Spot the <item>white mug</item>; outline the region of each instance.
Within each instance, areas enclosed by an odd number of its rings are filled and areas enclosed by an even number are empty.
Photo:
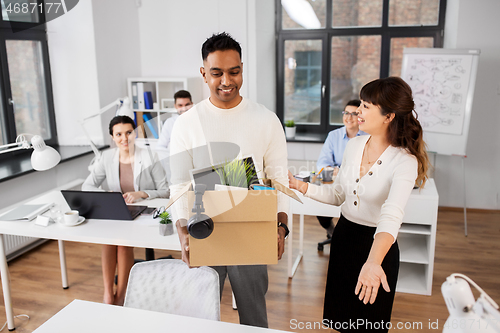
[[[79,217],[79,212],[76,210],[72,210],[65,213],[64,214],[63,221],[64,219],[64,224],[69,225],[74,225],[78,223]]]

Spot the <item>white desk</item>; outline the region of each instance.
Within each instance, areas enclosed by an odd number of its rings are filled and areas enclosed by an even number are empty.
[[[298,202],[295,200],[290,200],[290,214],[288,214],[288,225],[290,232],[287,242],[286,250],[288,254],[287,258],[288,262],[288,277],[292,279],[303,256],[304,221],[304,215],[340,217],[340,206],[328,205],[303,196],[300,192],[293,190],[299,197],[303,203]],[[293,260],[293,248],[292,244],[294,232],[293,223],[293,214],[296,214],[300,215],[299,230],[299,253],[294,262]]]
[[[439,198],[434,180],[430,178],[423,190],[413,189],[406,206],[402,225],[399,231],[398,240],[400,251],[400,268],[398,282],[396,291],[426,295],[431,295],[435,249],[438,205]],[[288,257],[288,276],[292,278],[303,256],[303,241],[304,215],[340,217],[340,207],[323,204],[298,194],[304,204],[300,204],[294,200],[290,200],[290,213],[288,218],[290,234],[287,245]],[[292,266],[292,244],[293,214],[300,214],[299,254]]]
[[[249,326],[169,314],[103,304],[79,300],[74,300],[46,322],[33,332],[36,333],[49,333],[60,332],[83,333],[93,332],[94,333],[107,333],[111,332],[130,333],[135,332],[161,333],[168,332],[187,332],[246,333],[285,332],[276,330],[260,328]]]
[[[14,221],[0,221],[0,268],[4,299],[9,330],[14,330],[13,308],[10,293],[10,284],[3,237],[4,234],[50,239],[55,239],[59,241],[62,281],[63,288],[68,288],[68,283],[64,250],[64,241],[72,241],[89,243],[117,245],[180,251],[180,243],[176,233],[169,236],[160,236],[158,225],[150,216],[143,216],[133,221],[89,220],[79,226],[69,227],[52,223],[46,227],[36,225],[34,220],[30,222]],[[73,187],[83,182],[79,180],[33,198],[4,209],[0,213],[7,211],[21,204],[29,203],[33,204],[42,203],[55,203],[70,210],[60,190]],[[137,203],[152,207],[166,205],[169,199],[153,199]]]

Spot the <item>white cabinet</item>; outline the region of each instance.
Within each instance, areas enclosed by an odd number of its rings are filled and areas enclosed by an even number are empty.
[[[398,282],[396,291],[403,292],[426,295],[431,295],[434,263],[437,221],[438,203],[439,197],[433,179],[429,179],[424,189],[414,189],[408,201],[403,219],[403,223],[399,231],[398,240],[400,251],[400,266]]]
[[[203,98],[203,82],[201,77],[193,78],[165,78],[146,77],[142,78],[127,78],[128,95],[130,99],[132,108],[136,115],[138,125],[145,123],[144,115],[151,118],[145,128],[148,137],[152,138],[160,134],[163,122],[171,115],[176,112],[174,108],[174,94],[179,90],[186,90],[190,92],[194,103],[200,102]],[[153,109],[153,103],[146,108],[144,92],[150,92],[152,100],[151,102],[156,104],[157,108]]]

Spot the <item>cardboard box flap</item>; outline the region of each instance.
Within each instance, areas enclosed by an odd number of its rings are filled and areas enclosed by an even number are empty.
[[[272,179],[263,179],[263,183],[268,186],[274,187],[277,190],[283,193],[293,199],[301,203],[303,203],[299,197],[297,196],[295,192],[277,181]]]
[[[205,214],[211,217],[214,222],[246,222],[269,221],[276,221],[277,217],[276,213],[277,201],[277,192],[273,191],[265,190],[247,191],[249,190],[239,190],[235,191],[208,191],[203,195],[203,199]],[[191,211],[194,203],[195,195],[192,191],[188,193],[188,204],[190,208],[190,216],[196,214]]]
[[[191,189],[191,182],[186,185],[186,186],[182,188],[180,192],[178,193],[173,197],[171,197],[165,209],[167,209],[176,201],[183,195]]]

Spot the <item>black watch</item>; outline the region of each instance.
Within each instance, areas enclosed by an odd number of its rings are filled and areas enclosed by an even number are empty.
[[[285,232],[285,239],[287,238],[289,234],[289,230],[286,224],[279,222],[278,223],[278,227],[280,227],[284,228]]]

